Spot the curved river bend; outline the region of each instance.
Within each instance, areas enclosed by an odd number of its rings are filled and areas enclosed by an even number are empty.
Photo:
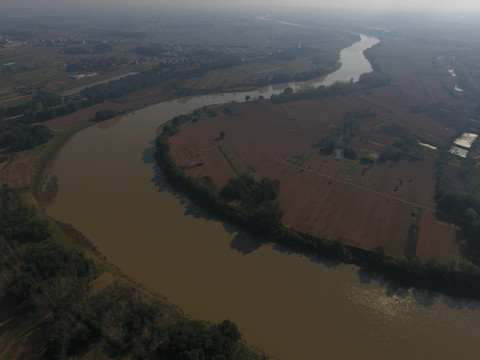
[[[282,359],[344,359],[359,358],[380,359],[477,359],[480,352],[480,316],[479,303],[456,300],[446,297],[427,298],[417,291],[396,289],[362,275],[356,266],[334,265],[326,261],[283,252],[270,246],[255,247],[255,239],[238,228],[206,217],[181,196],[172,192],[154,164],[154,139],[156,127],[180,113],[186,113],[200,106],[244,99],[246,94],[239,93],[196,97],[157,104],[124,117],[99,124],[77,133],[58,155],[53,171],[58,180],[59,190],[55,202],[47,208],[48,213],[59,220],[71,223],[93,241],[104,255],[130,277],[163,295],[196,318],[217,322],[227,318],[236,322],[249,343]],[[362,36],[362,41],[342,51],[343,80],[358,79],[358,74],[372,70],[362,55],[363,50],[377,42],[375,38]],[[264,92],[248,92],[253,97],[262,94],[266,97],[280,89],[270,88]],[[355,55],[355,69],[349,71],[348,63]],[[321,81],[331,81],[332,74]]]

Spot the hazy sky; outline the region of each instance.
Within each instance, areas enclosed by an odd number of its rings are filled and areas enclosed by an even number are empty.
[[[28,10],[29,5],[36,8],[51,5],[58,6],[73,5],[78,6],[102,4],[111,6],[123,4],[128,4],[135,5],[146,4],[196,6],[229,6],[227,5],[264,7],[273,6],[291,6],[324,7],[372,8],[389,10],[396,9],[423,9],[446,10],[463,10],[467,9],[480,10],[480,1],[476,0],[332,0],[242,0],[238,1],[228,0],[16,0],[12,1],[4,0],[0,0],[0,9],[2,4],[7,6],[12,5],[21,6]]]
[[[294,5],[314,7],[338,7],[361,8],[386,8],[390,9],[401,8],[424,8],[443,9],[454,8],[473,9],[480,9],[480,1],[476,0],[388,0],[302,0],[242,0],[238,2],[244,5],[252,5],[256,6],[267,5],[275,5],[290,6]],[[181,3],[186,4],[197,4],[201,3],[208,4],[222,4],[229,3],[229,1],[213,0],[205,0],[201,1],[195,0],[186,0],[168,1],[162,2],[177,4]]]

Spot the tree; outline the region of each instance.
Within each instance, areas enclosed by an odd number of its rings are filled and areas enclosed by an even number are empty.
[[[226,132],[222,130],[221,132],[220,130],[219,137],[222,141],[225,137],[226,135]]]
[[[265,234],[269,234],[274,233],[281,228],[282,225],[281,220],[283,213],[278,204],[272,201],[264,201],[259,206],[254,209],[250,217],[249,221],[252,228],[261,233]]]
[[[225,320],[217,326],[217,327],[223,335],[235,341],[241,340],[241,336],[242,336],[235,323],[227,319],[228,320]]]
[[[260,193],[263,201],[264,200],[273,200],[278,196],[280,189],[280,181],[276,179],[271,179],[267,177],[262,178],[262,179],[260,183]]]
[[[321,139],[318,143],[320,150],[320,152],[324,154],[325,155],[329,155],[333,153],[337,145],[337,141],[335,137],[332,135],[328,135]]]
[[[387,260],[388,257],[386,249],[384,246],[376,246],[370,254],[369,258],[372,265],[376,266],[380,266],[384,265]]]
[[[345,147],[344,150],[344,157],[348,159],[355,159],[357,158],[357,154],[355,150],[356,149]]]
[[[116,110],[110,109],[103,109],[105,110],[100,110],[95,113],[95,121],[100,122],[98,121],[103,121],[114,117],[118,115],[118,113]]]

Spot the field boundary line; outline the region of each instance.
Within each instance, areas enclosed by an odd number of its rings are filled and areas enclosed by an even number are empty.
[[[351,183],[347,181],[333,177],[334,176],[327,175],[318,171],[295,165],[281,159],[276,156],[269,150],[254,136],[253,137],[255,140],[275,161],[287,166],[288,166],[303,170],[340,183],[357,188],[358,189],[372,193],[389,199],[394,200],[410,205],[420,207],[427,211],[435,213],[435,209],[430,208],[420,204],[403,199],[390,195],[374,190],[366,188],[356,184]]]

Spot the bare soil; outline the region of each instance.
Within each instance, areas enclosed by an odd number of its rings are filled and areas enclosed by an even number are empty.
[[[278,201],[284,213],[284,224],[312,234],[330,239],[339,239],[347,244],[366,249],[384,245],[392,256],[403,256],[413,211],[423,208],[417,254],[425,260],[448,253],[456,256],[455,234],[451,226],[435,220],[433,167],[437,154],[435,150],[421,148],[423,161],[402,161],[370,166],[362,165],[358,160],[336,159],[334,155],[325,156],[319,152],[317,141],[343,123],[342,116],[347,111],[362,111],[368,108],[377,115],[361,120],[361,127],[351,145],[360,154],[376,158],[385,147],[393,142],[393,137],[378,130],[384,124],[403,122],[415,132],[427,132],[440,141],[446,141],[454,134],[443,125],[421,115],[413,115],[406,108],[402,97],[398,102],[388,98],[398,89],[387,88],[391,92],[378,97],[363,93],[321,100],[300,101],[277,105],[266,102],[253,102],[232,105],[228,113],[220,111],[218,117],[202,119],[185,127],[171,139],[172,151],[178,163],[190,175],[200,177],[210,176],[217,189],[221,189],[229,179],[240,171],[255,170],[254,176],[259,180],[266,176],[280,180],[282,185]],[[220,130],[227,134],[223,139],[219,139]]]

